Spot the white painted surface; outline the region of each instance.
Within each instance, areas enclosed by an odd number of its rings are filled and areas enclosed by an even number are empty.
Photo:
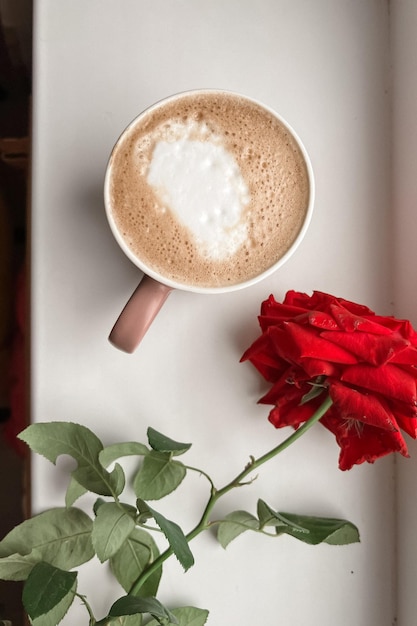
[[[393,141],[392,152],[393,166],[392,207],[395,249],[394,264],[395,271],[394,294],[396,315],[409,319],[417,327],[417,292],[415,288],[415,269],[417,265],[417,179],[416,175],[417,129],[415,118],[417,107],[417,41],[415,36],[417,21],[417,4],[412,0],[402,0],[392,3],[392,65]],[[411,459],[399,459],[397,470],[398,562],[398,625],[403,626],[415,626],[417,611],[417,598],[411,582],[415,574],[417,561],[417,544],[415,538],[415,531],[417,516],[417,499],[415,495],[415,477],[417,473],[417,453],[415,441],[410,444]]]
[[[267,423],[268,407],[255,404],[265,386],[249,364],[239,364],[240,355],[258,334],[256,318],[261,300],[273,293],[280,300],[288,289],[310,292],[315,288],[361,302],[382,313],[393,313],[392,241],[390,167],[390,57],[388,4],[377,0],[227,0],[151,0],[37,0],[35,16],[32,225],[32,413],[34,421],[73,420],[94,428],[104,441],[144,439],[148,424],[177,439],[194,443],[188,462],[206,469],[220,487],[246,464],[250,454],[258,456],[287,435]],[[310,229],[295,255],[273,276],[246,290],[224,295],[172,294],[137,352],[131,356],[119,353],[105,339],[122,305],[137,283],[138,273],[113,240],[106,221],[102,197],[103,178],[108,155],[121,130],[146,106],[174,92],[201,87],[221,87],[259,99],[282,114],[300,135],[310,155],[316,179],[316,207]],[[309,547],[287,538],[274,541],[246,535],[223,551],[209,534],[194,541],[196,566],[185,575],[175,561],[168,563],[160,597],[168,605],[192,604],[210,609],[209,625],[282,623],[288,626],[391,626],[395,617],[395,491],[393,458],[342,473],[337,468],[338,449],[330,433],[318,426],[274,463],[263,467],[254,486],[239,490],[219,508],[219,514],[238,508],[254,509],[258,496],[282,510],[351,518],[360,527],[362,544],[340,548],[328,546]],[[33,469],[33,503],[35,511],[62,503],[63,470],[35,458]],[[97,584],[98,563],[93,562],[81,576],[79,591],[91,594],[99,617],[122,591],[107,578]],[[188,529],[196,519],[205,493],[203,481],[191,478],[188,491],[181,491],[181,511],[173,513],[174,495],[162,509]],[[62,623],[87,623],[82,608]],[[396,315],[412,315],[397,309]]]

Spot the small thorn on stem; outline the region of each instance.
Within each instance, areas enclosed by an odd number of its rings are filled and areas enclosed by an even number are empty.
[[[250,455],[250,460],[245,467],[245,470],[251,469],[249,468],[254,464],[256,459],[255,458],[253,455]]]

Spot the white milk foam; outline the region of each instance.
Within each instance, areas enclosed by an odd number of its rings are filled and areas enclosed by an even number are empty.
[[[221,143],[221,139],[210,133],[205,124],[194,123],[188,124],[175,124],[174,133],[175,139],[158,141],[153,151],[147,174],[147,181],[162,204],[174,213],[177,219],[192,232],[199,247],[205,256],[219,260],[234,254],[248,237],[246,221],[242,219],[244,211],[250,200],[248,188],[237,163],[232,155]]]
[[[157,274],[180,285],[213,288],[242,284],[271,268],[288,250],[295,240],[303,224],[309,201],[309,179],[303,155],[288,130],[274,115],[257,104],[242,97],[222,92],[203,91],[180,95],[152,108],[132,124],[117,144],[111,158],[112,163],[109,190],[112,216],[119,232],[132,254]]]

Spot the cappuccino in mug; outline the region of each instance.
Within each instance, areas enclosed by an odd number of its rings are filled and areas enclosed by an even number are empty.
[[[241,285],[264,273],[277,264],[294,245],[306,223],[306,216],[311,207],[312,182],[307,158],[301,145],[287,125],[274,113],[253,100],[233,93],[214,90],[202,90],[176,95],[153,106],[138,117],[122,134],[111,155],[106,186],[108,209],[115,233],[131,259],[137,260],[146,273],[179,287],[213,290]]]

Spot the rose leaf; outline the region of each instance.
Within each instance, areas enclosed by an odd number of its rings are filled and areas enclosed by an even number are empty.
[[[110,566],[113,573],[116,578],[126,592],[130,592],[132,586],[144,569],[156,559],[159,554],[159,550],[152,536],[147,532],[139,528],[135,528],[117,552],[110,558]],[[155,596],[159,587],[159,583],[162,573],[162,566],[149,577],[141,587],[136,595],[145,596]]]
[[[78,573],[61,570],[46,562],[40,562],[34,566],[25,583],[22,595],[22,601],[25,609],[29,616],[33,620],[49,612],[61,602],[71,591],[74,587]],[[71,593],[72,600],[74,597],[73,593]]]
[[[33,451],[44,456],[50,461],[55,464],[59,455],[67,454],[76,460],[78,468],[71,474],[83,487],[100,495],[119,495],[121,486],[124,482],[121,475],[122,470],[119,465],[110,475],[103,467],[99,461],[99,453],[103,450],[103,445],[98,437],[89,429],[82,425],[69,422],[49,422],[30,424],[18,437],[27,443]]]
[[[135,521],[131,511],[124,507],[114,502],[103,502],[97,509],[97,516],[93,523],[92,538],[93,546],[100,561],[103,562],[107,560],[118,551],[135,527]]]
[[[141,468],[135,477],[133,486],[136,496],[145,500],[157,500],[167,495],[176,489],[185,477],[186,473],[186,468],[181,462],[171,459],[170,455],[155,452],[151,452],[148,456],[145,457]]]
[[[154,597],[149,597],[145,598],[128,595],[120,598],[113,604],[109,612],[109,617],[148,613],[158,620],[159,623],[165,623],[178,624],[178,621],[175,616]]]
[[[0,543],[0,557],[5,557],[16,553],[27,555],[38,553],[40,557],[39,560],[43,560],[59,568],[71,569],[88,561],[95,555],[91,542],[92,521],[89,516],[80,509],[73,507],[71,508],[58,508],[47,510],[24,521],[9,532]]]
[[[174,522],[168,519],[150,507],[147,503],[140,499],[137,502],[139,513],[149,513],[153,518],[165,536],[173,552],[186,572],[194,563],[194,558],[188,544],[188,542],[181,528]]]
[[[199,608],[186,606],[188,607],[180,607],[172,610],[172,614],[177,618],[178,622],[178,626],[203,626],[206,624],[209,613],[208,611]],[[157,626],[158,622],[156,620],[152,620],[145,626]]]
[[[239,510],[229,514],[220,522],[217,533],[217,538],[222,547],[226,548],[231,541],[247,530],[259,530],[259,521],[251,514],[245,511]]]
[[[191,447],[192,443],[181,443],[173,440],[150,427],[149,427],[147,431],[148,439],[150,446],[156,451],[169,453],[173,455],[180,455],[186,452]]]

